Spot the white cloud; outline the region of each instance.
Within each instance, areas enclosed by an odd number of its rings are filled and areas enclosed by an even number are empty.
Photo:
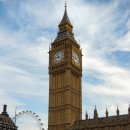
[[[130,51],[129,15],[129,9],[127,9],[121,17],[120,10],[122,6],[122,1],[112,1],[106,4],[101,4],[87,3],[84,1],[79,1],[77,0],[68,2],[68,14],[74,26],[75,39],[80,40],[80,44],[83,49],[83,70],[84,68],[83,77],[83,92],[84,99],[87,103],[82,104],[84,113],[86,105],[91,111],[92,116],[92,108],[96,103],[100,109],[100,113],[104,110],[107,104],[109,108],[111,113],[116,111],[116,104],[119,103],[119,106],[127,109],[125,104],[129,99],[130,92],[129,85],[130,70],[125,68],[121,66],[111,57],[108,58],[107,55],[117,51]],[[21,105],[27,105],[24,101],[20,101],[20,99],[14,99],[13,95],[29,98],[30,96],[34,97],[34,98],[38,96],[44,100],[42,103],[48,101],[48,78],[47,74],[48,64],[48,55],[49,45],[51,41],[50,36],[54,39],[56,35],[57,27],[63,15],[63,1],[61,0],[57,2],[53,0],[47,1],[34,1],[23,1],[18,5],[19,9],[16,7],[15,2],[13,3],[8,2],[9,10],[7,10],[8,14],[10,18],[15,19],[14,22],[16,22],[18,26],[18,30],[13,30],[8,27],[0,25],[0,47],[1,51],[0,60],[0,80],[1,84],[0,91],[4,95],[0,97],[3,99],[1,103],[9,103]],[[99,83],[95,83],[99,81],[94,81],[94,83],[89,82],[95,78],[101,82]],[[39,112],[41,114],[48,111],[44,110]],[[90,79],[86,78],[88,75]],[[12,110],[15,108],[11,106]],[[47,120],[47,116],[44,121]],[[47,129],[47,122],[46,127]]]
[[[130,30],[127,34],[126,32],[126,35],[125,35],[118,40],[117,43],[116,50],[125,51],[130,51]]]

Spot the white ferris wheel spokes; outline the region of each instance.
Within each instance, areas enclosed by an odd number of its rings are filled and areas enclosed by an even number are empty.
[[[23,112],[19,112],[13,119],[15,123],[16,121],[16,126],[18,126],[18,130],[44,130],[43,126],[43,122],[42,124],[41,120],[37,114],[31,111],[21,111]]]

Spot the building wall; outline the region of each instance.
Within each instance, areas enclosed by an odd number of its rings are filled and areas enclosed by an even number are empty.
[[[114,116],[101,118],[93,119],[89,119],[77,121],[75,121],[69,129],[70,130],[130,130],[130,115],[120,115],[118,116]]]

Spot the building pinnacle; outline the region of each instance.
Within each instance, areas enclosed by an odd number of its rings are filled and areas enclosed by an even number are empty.
[[[63,17],[59,25],[60,26],[66,24],[66,23],[70,25],[71,27],[72,25],[69,19],[67,12],[67,2],[65,0],[65,9]]]
[[[98,114],[97,109],[95,104],[94,115],[94,119],[98,118]]]
[[[106,106],[106,111],[105,115],[106,113],[106,117],[108,117],[108,110]]]
[[[130,106],[129,104],[128,113],[130,116]]]
[[[85,117],[87,121],[88,119],[88,114],[86,110],[86,114]]]
[[[118,104],[117,107],[117,112],[116,110],[117,115],[118,117],[120,112],[118,106]]]
[[[65,0],[65,8],[67,8],[67,1]]]

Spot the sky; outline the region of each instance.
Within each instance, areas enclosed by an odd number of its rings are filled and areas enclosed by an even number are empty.
[[[64,0],[0,0],[0,100],[0,113],[2,110],[2,104],[8,104],[8,112],[12,118],[15,112],[15,108],[17,105],[17,112],[24,110],[30,110],[38,114],[42,120],[45,129],[47,129],[48,115],[48,91],[49,87],[48,62],[48,56],[49,46],[57,36],[58,26],[64,14]],[[130,0],[67,0],[67,10],[70,20],[74,27],[73,31],[74,31],[75,38],[81,46],[83,55],[83,65],[82,88],[82,100],[83,120],[87,111],[92,119],[93,117],[93,112],[95,104],[100,117],[105,116],[106,106],[110,115],[116,115],[117,104],[121,114],[128,114],[128,106],[130,103],[130,7]]]

